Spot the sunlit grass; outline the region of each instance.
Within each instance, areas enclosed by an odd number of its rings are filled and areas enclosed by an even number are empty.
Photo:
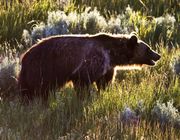
[[[31,28],[40,21],[42,21],[46,19],[47,18],[47,14],[49,10],[53,9],[53,3],[50,3],[50,0],[48,1],[43,1],[45,0],[38,2],[33,1],[35,2],[26,1],[25,3],[21,3],[13,1],[12,6],[8,5],[7,7],[4,5],[1,6],[0,13],[0,41],[1,43],[5,41],[13,41],[14,44],[17,40],[20,41],[22,34],[22,33],[24,29],[29,29]],[[7,2],[8,4],[11,2]]]
[[[170,63],[175,55],[180,51],[178,50],[167,51],[161,47],[160,51],[162,58],[155,67],[146,67],[141,70],[121,71],[118,72],[117,79],[114,84],[110,85],[105,91],[101,91],[99,95],[95,90],[93,90],[90,97],[87,97],[83,100],[79,100],[74,89],[68,86],[56,92],[56,98],[52,97],[50,98],[48,106],[42,105],[38,99],[26,107],[20,104],[18,100],[10,101],[5,101],[1,100],[0,105],[0,139],[67,139],[71,138],[78,139],[134,139],[179,139],[180,137],[179,126],[169,125],[162,126],[160,122],[153,117],[152,112],[157,100],[165,103],[180,96],[179,91],[175,97],[174,93],[180,90],[178,81],[173,79],[179,79],[171,71],[172,69]],[[134,114],[137,120],[130,120],[130,123],[127,123],[122,120],[122,114],[125,108],[129,108],[136,114]],[[179,101],[176,101],[175,107],[178,107]],[[85,90],[82,94],[86,94]]]
[[[179,5],[176,0],[147,1],[137,1],[127,0],[129,1],[115,0],[114,1],[106,0],[92,1],[70,0],[71,3],[53,0],[47,0],[35,1],[27,0],[22,3],[17,0],[12,1],[12,5],[8,0],[3,0],[0,4],[0,42],[4,42],[0,46],[0,139],[4,140],[27,139],[59,140],[78,139],[104,139],[159,139],[180,139],[180,112],[180,78],[178,74],[178,69],[180,66],[179,56],[180,52],[179,47],[179,27],[180,15],[178,11]],[[99,93],[95,90],[95,86],[92,87],[91,96],[87,97],[83,100],[79,100],[76,95],[76,91],[70,86],[66,86],[55,93],[56,97],[51,96],[47,105],[42,105],[41,100],[37,99],[28,105],[23,105],[19,102],[17,87],[17,77],[19,70],[15,68],[19,66],[17,59],[23,50],[30,46],[32,42],[33,31],[39,35],[45,30],[47,34],[46,36],[55,34],[74,33],[94,33],[104,31],[114,33],[127,33],[133,30],[138,32],[140,38],[151,44],[152,48],[156,50],[161,54],[161,58],[155,67],[145,67],[140,70],[118,71],[115,82]],[[86,94],[85,90],[80,94]],[[165,122],[161,123],[164,118]],[[22,41],[22,34],[24,40]],[[59,9],[64,11],[58,11]]]

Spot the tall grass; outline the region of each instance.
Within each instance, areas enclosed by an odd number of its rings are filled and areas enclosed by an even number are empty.
[[[168,0],[152,1],[148,0],[144,1],[102,0],[97,1],[93,0],[74,0],[66,1],[65,4],[58,0],[39,0],[41,1],[29,0],[23,1],[23,3],[19,0],[4,0],[0,2],[0,66],[0,139],[4,140],[25,139],[57,139],[61,140],[76,139],[138,139],[180,139],[180,79],[179,75],[180,59],[180,55],[179,45],[180,41],[179,34],[180,28],[179,23],[180,19],[179,6],[178,0]],[[18,99],[17,86],[17,79],[19,64],[16,58],[22,49],[23,45],[21,41],[22,34],[25,42],[24,43],[29,47],[32,41],[42,37],[56,34],[75,33],[93,33],[104,31],[114,33],[128,33],[133,30],[137,31],[141,39],[145,40],[162,55],[161,59],[155,67],[146,67],[139,71],[134,70],[130,71],[118,71],[115,83],[107,87],[106,91],[101,91],[99,95],[96,90],[92,90],[92,95],[82,100],[77,99],[75,90],[69,86],[64,87],[56,92],[56,98],[51,97],[48,106],[43,106],[38,99],[28,106],[21,105]],[[92,6],[88,9],[86,6]],[[57,11],[60,9],[65,11]],[[83,91],[84,95],[87,92]]]
[[[23,29],[29,29],[33,27],[36,24],[41,21],[44,21],[47,17],[47,13],[48,11],[53,9],[54,6],[53,5],[50,0],[48,1],[43,0],[38,2],[36,1],[34,1],[30,2],[30,0],[22,3],[21,3],[14,1],[13,0],[11,5],[8,4],[8,6],[2,5],[0,11],[0,41],[1,43],[5,41],[14,41],[12,42],[20,41],[22,35]]]
[[[113,25],[119,28],[113,32],[120,32],[121,29],[125,24],[126,21],[128,25],[131,21],[134,27],[133,28],[134,30],[139,29],[139,34],[145,37],[145,36],[155,38],[152,42],[156,42],[160,32],[163,32],[163,34],[166,34],[166,30],[170,30],[169,36],[168,37],[172,36],[172,31],[173,31],[173,38],[177,41],[179,40],[178,35],[179,37],[180,28],[179,24],[180,20],[180,15],[178,10],[180,6],[177,0],[162,0],[157,2],[155,1],[148,1],[143,2],[138,0],[139,1],[135,1],[127,0],[129,1],[116,0],[112,1],[108,0],[94,1],[95,0],[89,1],[74,0],[64,1],[52,0],[44,1],[46,0],[36,1],[27,0],[23,2],[16,0],[11,1],[1,1],[0,18],[0,42],[8,41],[19,42],[23,33],[23,29],[31,30],[35,26],[40,23],[45,21],[48,15],[48,11],[56,10],[59,9],[64,10],[66,14],[73,13],[73,12],[78,14],[84,12],[87,10],[86,6],[89,5],[94,10],[96,6],[96,11],[99,11],[95,13],[90,11],[87,21],[87,27],[90,28],[92,27],[88,25],[90,20],[92,21],[100,17],[99,14],[106,18],[106,20],[110,20],[109,24]],[[152,37],[153,35],[147,33],[154,27],[153,23],[155,23],[154,18],[159,17],[160,22],[165,22],[170,20],[167,15],[171,15],[175,17],[175,22],[174,26],[175,30],[172,30],[169,29],[171,26],[166,29],[162,31],[162,27],[161,23],[155,31],[156,36]],[[125,13],[128,6],[130,6],[133,12],[129,18],[125,21],[123,26],[121,23],[121,17]],[[115,18],[117,15],[121,15],[115,22],[112,17],[113,14]],[[90,29],[89,29],[88,32],[95,31]],[[163,39],[167,37],[162,36]],[[118,19],[120,21],[118,24]],[[162,18],[159,16],[163,16]]]
[[[175,108],[179,108],[180,103],[177,97],[180,97],[179,93],[180,89],[179,77],[174,72],[171,65],[180,50],[176,49],[169,51],[161,43],[158,47],[162,57],[155,67],[146,67],[140,71],[119,71],[115,83],[104,91],[102,91],[99,96],[96,91],[92,91],[92,95],[90,97],[80,101],[76,96],[76,92],[71,87],[67,86],[56,92],[56,100],[52,96],[49,101],[49,106],[42,106],[38,99],[28,106],[22,106],[18,100],[5,101],[3,100],[0,101],[0,138],[3,139],[180,139],[180,132],[179,130],[180,124],[179,120],[180,116]],[[172,101],[173,99],[175,104],[168,104],[166,108],[166,102]],[[161,119],[164,114],[166,119],[162,121]],[[156,104],[158,100],[160,104]],[[174,123],[170,123],[172,119]],[[178,114],[171,114],[174,112]]]
[[[158,1],[154,0],[144,0],[146,1],[137,0],[131,1],[133,0],[125,0],[127,1],[121,0],[112,0],[114,1],[108,0],[97,0],[99,1],[93,0],[71,0],[75,5],[80,6],[85,5],[83,6],[97,7],[102,13],[111,12],[120,13],[126,9],[124,8],[128,6],[128,5],[133,8],[133,10],[137,11],[141,11],[143,13],[150,15],[157,16],[155,17],[162,16],[165,12],[172,14],[174,13],[177,17],[179,15],[178,10],[180,6],[178,0],[162,0]]]

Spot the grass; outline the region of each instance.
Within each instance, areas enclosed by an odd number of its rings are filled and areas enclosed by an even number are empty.
[[[180,85],[177,81],[180,77],[173,75],[171,66],[169,64],[172,62],[173,58],[180,50],[175,49],[168,51],[161,46],[164,44],[160,44],[160,51],[162,58],[155,67],[149,67],[139,71],[120,71],[117,76],[117,81],[111,86],[104,91],[101,92],[99,97],[95,90],[92,92],[92,96],[83,101],[79,101],[76,96],[74,89],[68,86],[56,92],[56,99],[51,98],[48,107],[42,106],[40,102],[37,100],[29,106],[23,106],[19,104],[18,100],[10,101],[0,101],[0,138],[3,139],[68,139],[141,139],[180,139],[180,130],[171,124],[162,127],[162,124],[152,116],[151,112],[157,100],[164,102],[177,98],[173,95],[177,90],[180,91]],[[135,111],[135,113],[139,113],[138,123],[125,123],[122,119],[122,111],[128,107]],[[138,108],[139,102],[143,102],[142,108]],[[180,102],[177,100],[175,106],[177,109]],[[178,96],[180,96],[178,91]]]
[[[132,27],[134,30],[138,30],[138,32],[144,39],[148,38],[152,39],[153,37],[153,42],[156,42],[159,37],[165,39],[165,37],[172,36],[171,39],[176,40],[179,44],[179,32],[180,28],[178,23],[180,22],[180,14],[178,10],[180,6],[177,0],[163,0],[158,2],[146,0],[144,3],[141,1],[135,1],[127,0],[129,1],[115,0],[112,2],[109,0],[94,1],[85,0],[87,1],[75,0],[67,0],[64,2],[57,0],[51,0],[45,1],[47,0],[35,1],[27,0],[22,3],[15,0],[11,2],[9,1],[5,1],[0,3],[1,8],[0,11],[0,43],[9,42],[13,42],[10,44],[14,44],[21,41],[22,33],[24,29],[30,30],[41,22],[46,20],[48,15],[48,11],[52,11],[63,10],[67,14],[76,11],[74,12],[80,13],[84,12],[89,5],[94,10],[96,6],[97,11],[100,11],[100,15],[102,15],[108,20],[118,15],[122,16],[124,15],[120,15],[125,12],[128,5],[132,8],[133,12],[131,16],[127,22],[132,22]],[[169,14],[175,17],[176,22],[175,23],[175,30],[170,30],[172,25],[166,27],[168,29],[162,30],[167,23],[165,23],[158,28],[154,31],[157,36],[153,36],[153,34],[148,34],[150,30],[153,30],[154,24],[154,18],[163,16],[168,19],[165,14]],[[88,31],[85,33],[92,32],[92,30],[87,30]],[[164,35],[160,35],[161,31]],[[92,14],[91,17],[89,18],[93,18]],[[93,16],[98,16],[97,14]],[[166,22],[171,22],[170,20]],[[165,32],[168,30],[168,33]]]
[[[29,29],[31,28],[40,21],[42,21],[46,19],[47,17],[47,12],[51,10],[53,10],[54,4],[53,6],[53,1],[50,0],[46,1],[44,0],[37,2],[28,0],[24,3],[20,3],[14,0],[11,7],[8,3],[7,7],[5,3],[1,5],[0,16],[0,42],[2,43],[5,41],[16,43],[16,42],[21,40],[23,30],[25,29]]]
[[[151,44],[153,49],[155,49],[160,53],[162,57],[155,67],[146,67],[141,70],[121,71],[118,72],[115,83],[99,94],[93,88],[91,97],[80,101],[77,99],[75,90],[69,86],[64,87],[56,92],[56,98],[51,97],[48,106],[43,106],[38,99],[28,106],[24,106],[20,104],[15,90],[7,90],[10,83],[6,84],[3,91],[2,83],[6,83],[3,78],[5,69],[6,74],[12,78],[17,71],[16,69],[10,70],[15,67],[10,63],[4,64],[11,67],[6,67],[2,68],[2,62],[0,65],[0,139],[5,140],[25,139],[29,140],[33,139],[52,140],[56,139],[60,140],[77,139],[100,139],[104,140],[109,139],[166,139],[180,139],[180,79],[179,75],[175,73],[173,65],[176,57],[178,65],[180,52],[179,45],[179,27],[180,15],[178,10],[180,5],[177,0],[145,1],[124,1],[120,0],[108,1],[110,0],[90,1],[72,0],[68,3],[62,6],[56,3],[56,0],[49,0],[33,1],[27,0],[23,3],[15,0],[10,4],[0,3],[0,58],[5,57],[10,59],[19,56],[24,48],[21,38],[24,29],[31,31],[35,30],[42,21],[47,25],[48,11],[55,11],[56,20],[61,19],[57,11],[60,9],[64,11],[63,15],[71,22],[69,31],[73,32],[93,33],[98,32],[101,24],[97,19],[108,23],[109,30],[116,28],[120,33],[123,29],[130,28],[137,29],[139,36]],[[74,17],[79,18],[80,12],[84,17],[85,21],[74,20]],[[85,5],[91,6],[93,10],[89,10]],[[153,116],[154,109],[159,116]],[[159,20],[160,24],[155,24],[155,20]],[[129,10],[130,14],[126,13],[125,9]],[[158,111],[158,104],[162,109]],[[84,28],[88,30],[81,31]],[[78,24],[83,27],[79,28]],[[132,8],[131,10],[128,5]]]
[[[145,1],[139,0],[134,0],[136,1],[128,0],[125,1],[121,0],[112,0],[114,1],[108,0],[98,0],[100,1],[92,0],[71,0],[76,6],[83,7],[89,6],[92,7],[97,7],[102,13],[109,14],[115,13],[116,14],[121,12],[125,10],[126,6],[128,5],[133,8],[133,10],[137,11],[141,11],[141,13],[142,13],[155,16],[156,17],[161,16],[165,13],[167,12],[168,13],[175,14],[177,18],[179,18],[178,7],[179,9],[180,5],[177,0],[161,0],[157,2],[156,0],[143,0]]]

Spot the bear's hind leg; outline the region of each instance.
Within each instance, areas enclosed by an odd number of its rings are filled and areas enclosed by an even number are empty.
[[[25,89],[21,89],[20,94],[20,101],[23,105],[27,105],[33,101],[34,96],[34,92],[30,91],[32,90]]]

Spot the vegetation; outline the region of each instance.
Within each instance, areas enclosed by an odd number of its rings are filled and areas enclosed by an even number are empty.
[[[93,0],[87,0],[83,1],[77,0],[66,1],[60,0],[41,0],[37,1],[31,0],[27,0],[22,3],[21,0],[3,0],[0,4],[0,96],[0,139],[4,140],[13,139],[90,139],[180,139],[180,79],[179,75],[180,71],[180,45],[180,5],[177,0],[143,1],[101,0],[97,1]],[[129,33],[132,31],[136,31],[141,39],[147,42],[160,53],[162,57],[155,67],[146,67],[141,70],[119,71],[117,75],[117,79],[113,85],[108,86],[106,90],[98,94],[95,85],[92,88],[92,94],[90,98],[86,97],[83,101],[79,101],[74,90],[71,85],[67,85],[56,92],[56,100],[51,96],[48,106],[43,106],[38,99],[28,106],[23,106],[18,100],[17,81],[18,73],[20,69],[19,58],[23,51],[29,47],[39,39],[56,34],[87,33],[93,34],[98,32],[119,33]],[[82,91],[83,94],[87,91]]]

